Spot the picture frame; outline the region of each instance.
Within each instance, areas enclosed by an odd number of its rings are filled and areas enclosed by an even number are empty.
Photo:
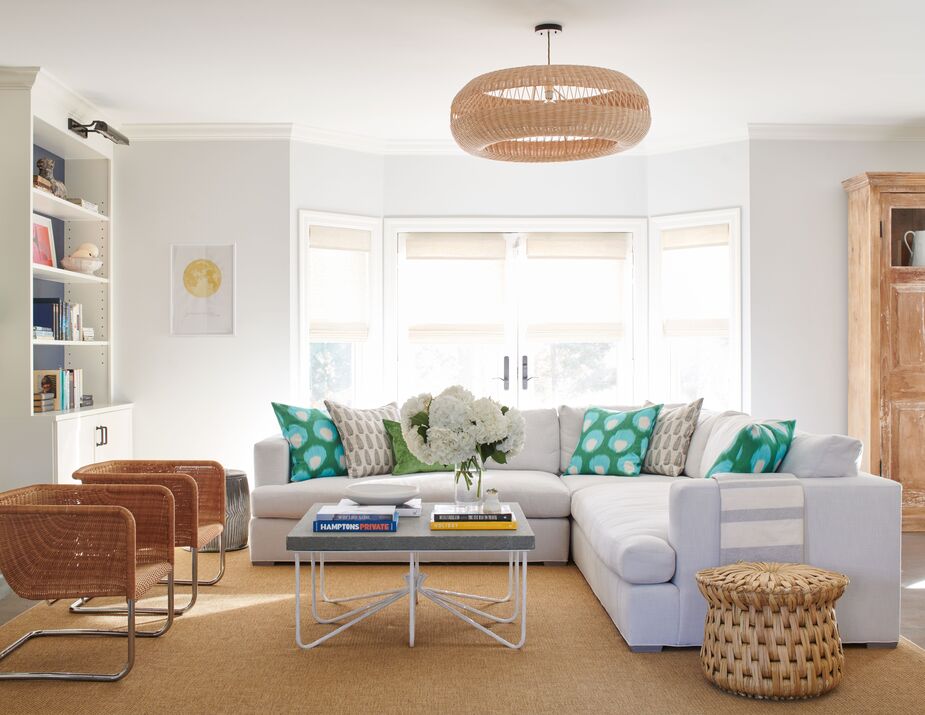
[[[32,264],[57,268],[57,263],[54,236],[54,228],[50,218],[33,213],[32,218]]]
[[[236,244],[172,244],[170,248],[170,335],[175,336],[234,336],[236,328],[235,284],[236,280]]]

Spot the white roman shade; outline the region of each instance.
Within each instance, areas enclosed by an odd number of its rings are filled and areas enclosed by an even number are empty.
[[[319,225],[310,225],[308,233],[309,268],[308,283],[309,341],[317,343],[365,342],[370,332],[370,262],[372,238],[371,231]]]
[[[623,324],[619,322],[605,322],[601,323],[551,323],[531,324],[527,326],[526,333],[527,340],[545,343],[559,342],[566,343],[578,343],[589,342],[598,343],[619,341],[623,339],[625,332]]]
[[[495,233],[414,233],[399,235],[405,245],[405,258],[409,260],[420,260],[424,259],[437,260],[459,259],[464,260],[504,260],[507,253],[503,234]]]
[[[504,325],[500,323],[486,323],[482,324],[470,323],[446,324],[421,324],[408,326],[408,340],[412,343],[436,344],[443,343],[504,343]]]
[[[688,319],[684,320],[663,320],[663,332],[666,337],[722,337],[728,335],[729,329],[729,321],[725,319]]]
[[[728,224],[717,224],[665,230],[661,232],[661,242],[662,250],[669,250],[715,246],[728,246],[730,232]]]
[[[525,235],[526,245],[526,254],[528,259],[598,259],[625,260],[630,252],[631,234],[620,233],[529,233]]]

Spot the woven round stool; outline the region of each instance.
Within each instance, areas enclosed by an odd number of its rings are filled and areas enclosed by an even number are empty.
[[[844,654],[836,623],[834,605],[848,583],[848,578],[842,574],[802,564],[742,562],[703,570],[695,574],[699,588],[709,604],[701,653],[702,668],[707,679],[722,689],[749,697],[783,699],[815,697],[832,689],[841,681]]]

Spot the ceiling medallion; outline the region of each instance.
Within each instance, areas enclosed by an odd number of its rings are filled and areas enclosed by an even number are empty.
[[[451,108],[451,131],[456,142],[465,151],[475,156],[502,161],[529,162],[553,162],[595,158],[625,151],[639,143],[648,132],[651,122],[648,98],[640,86],[621,72],[593,66],[551,64],[551,36],[562,31],[562,25],[548,23],[535,26],[535,32],[547,37],[547,64],[504,69],[487,73],[473,79],[455,96]]]

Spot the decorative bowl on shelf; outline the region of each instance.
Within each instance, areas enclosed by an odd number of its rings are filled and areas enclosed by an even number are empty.
[[[87,257],[82,257],[68,256],[61,260],[62,267],[68,270],[92,275],[103,266],[103,260],[99,258]]]

